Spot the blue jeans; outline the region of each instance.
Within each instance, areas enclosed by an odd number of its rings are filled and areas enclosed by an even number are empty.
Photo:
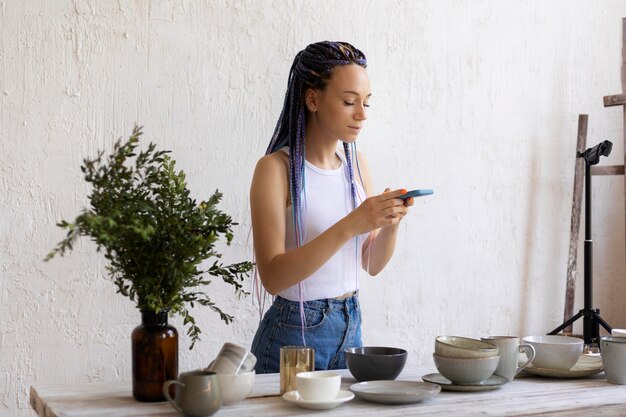
[[[361,335],[361,316],[357,294],[344,299],[323,299],[304,302],[304,311],[306,319],[306,326],[304,330],[306,345],[315,349],[315,370],[340,369],[346,368],[343,351],[348,348],[362,346]],[[255,369],[257,374],[279,372],[280,347],[292,345],[302,346],[302,328],[300,312],[300,303],[277,296],[274,302],[264,316],[255,335],[251,349],[257,358]]]

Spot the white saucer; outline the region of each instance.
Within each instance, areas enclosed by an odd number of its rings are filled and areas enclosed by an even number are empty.
[[[304,408],[321,410],[334,408],[345,402],[352,400],[354,397],[354,393],[344,390],[340,390],[335,398],[330,400],[304,400],[296,389],[285,393],[282,397],[286,402],[292,403]]]
[[[603,365],[601,356],[596,354],[582,354],[575,365],[571,369],[567,370],[534,367],[532,364],[525,368],[524,371],[532,375],[553,378],[583,378],[597,374],[603,371]]]
[[[419,402],[438,394],[441,390],[439,385],[424,382],[410,381],[385,380],[379,381],[370,381],[358,383],[351,385],[350,390],[356,394],[359,398],[369,401],[386,404],[407,404]]]

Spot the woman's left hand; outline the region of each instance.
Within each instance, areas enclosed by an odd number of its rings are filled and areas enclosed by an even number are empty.
[[[409,198],[402,200],[404,199],[398,199],[397,198],[398,202],[397,206],[402,206],[398,213],[388,216],[390,218],[397,218],[400,222],[407,213],[408,213],[409,207],[413,206],[414,202],[414,198],[413,197],[409,197]],[[392,190],[389,188],[384,189],[384,193],[390,192]]]

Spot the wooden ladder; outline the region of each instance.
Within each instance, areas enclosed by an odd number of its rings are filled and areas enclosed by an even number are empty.
[[[570,240],[566,280],[566,290],[564,314],[564,321],[573,316],[575,292],[580,221],[584,176],[584,161],[580,158],[576,158],[570,232]],[[623,112],[623,123],[624,159],[626,163],[626,18],[622,18],[622,39],[623,43],[622,50],[621,81],[622,93],[604,97],[604,107],[622,106]],[[588,122],[588,115],[580,114],[578,122],[577,144],[576,148],[577,152],[583,152],[586,148],[586,142]],[[591,175],[625,175],[624,165],[619,166],[592,166]],[[563,333],[572,334],[572,326],[569,326]],[[624,194],[626,203],[626,178],[624,184]],[[625,205],[625,225],[626,223],[626,204]]]

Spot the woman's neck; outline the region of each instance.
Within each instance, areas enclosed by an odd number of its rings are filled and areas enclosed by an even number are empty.
[[[341,161],[336,154],[336,151],[338,139],[323,131],[317,121],[314,117],[310,117],[306,127],[306,160],[318,168],[329,170],[338,168],[341,164]]]

